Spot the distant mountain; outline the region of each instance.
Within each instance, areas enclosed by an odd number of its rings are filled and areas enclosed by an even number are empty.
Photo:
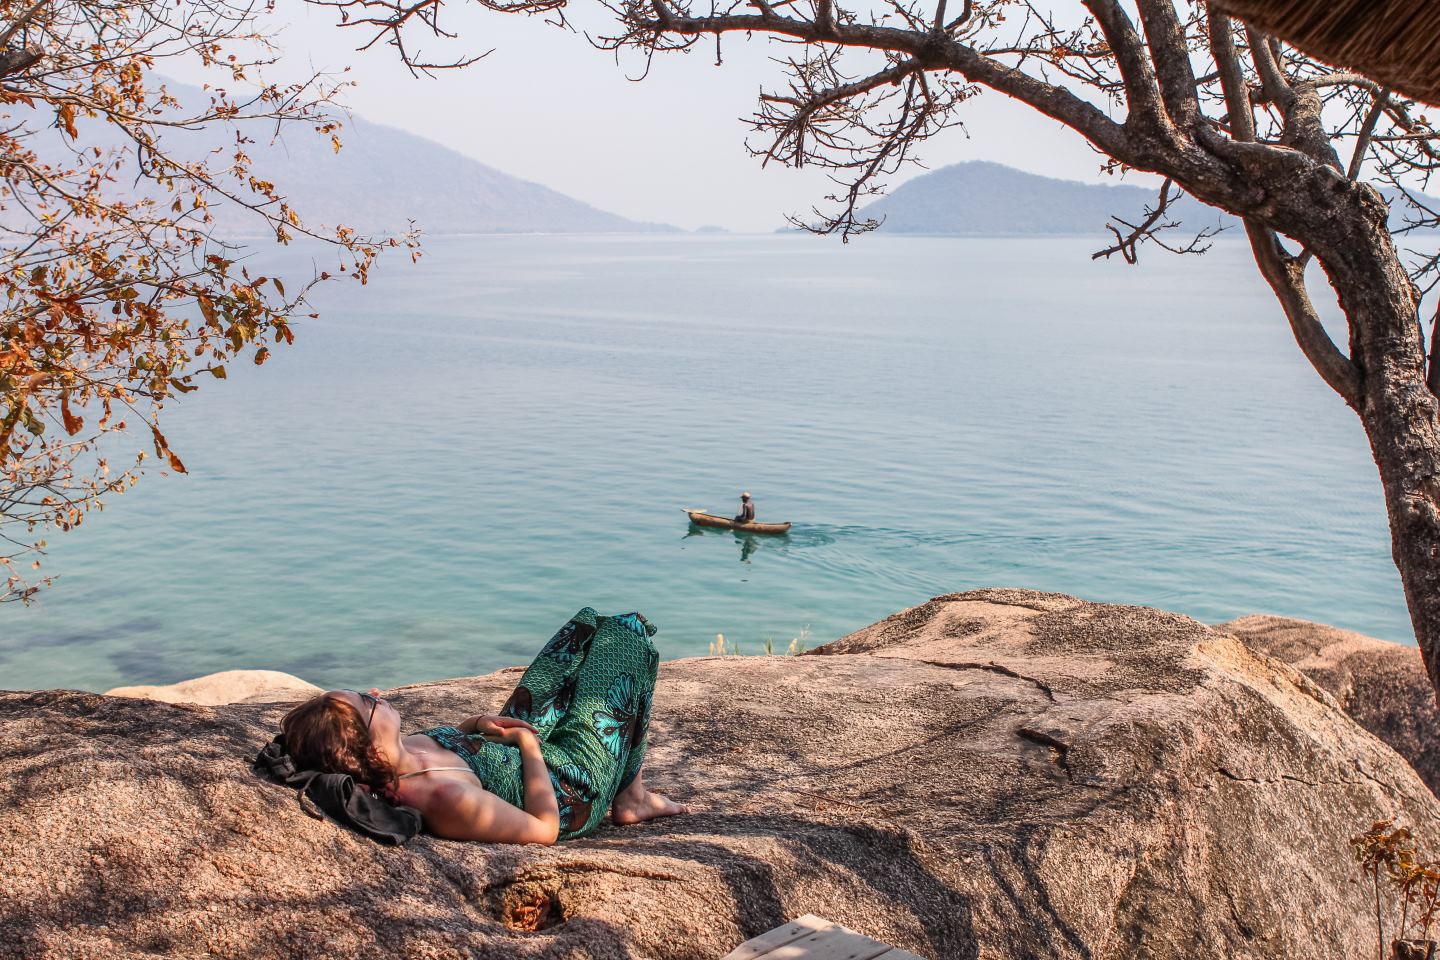
[[[546,233],[589,232],[624,233],[678,231],[675,227],[633,221],[598,209],[549,188],[506,174],[456,151],[406,132],[353,117],[341,133],[344,148],[336,155],[327,138],[299,128],[287,134],[283,143],[272,149],[252,149],[258,171],[282,189],[309,223],[342,224],[366,231],[403,229],[410,218],[427,234],[542,232]]]
[[[1103,233],[1105,224],[1113,215],[1138,223],[1147,205],[1156,203],[1156,191],[1132,185],[1089,184],[1034,175],[990,161],[971,161],[944,167],[910,180],[891,193],[864,208],[864,215],[885,220],[879,230],[891,233],[959,235],[1042,235]],[[1234,220],[1185,197],[1170,208],[1189,227],[1234,225]]]
[[[1157,202],[1156,190],[1125,184],[1090,184],[1039,176],[989,161],[972,161],[944,167],[912,179],[862,210],[865,215],[885,221],[878,230],[900,234],[960,235],[1103,235],[1106,222],[1117,216],[1136,224],[1143,218],[1145,209]],[[1239,221],[1187,196],[1171,203],[1167,215],[1183,224],[1175,233],[1222,226],[1238,234]],[[1403,224],[1402,210],[1391,191],[1383,191],[1393,204],[1392,228]]]
[[[345,225],[363,233],[402,232],[411,219],[427,235],[474,233],[629,233],[682,232],[674,226],[633,221],[599,209],[544,186],[505,173],[433,141],[351,115],[340,132],[343,148],[336,154],[328,136],[317,134],[306,123],[293,123],[278,142],[269,142],[270,127],[257,121],[239,125],[250,140],[243,148],[253,161],[253,174],[274,183],[310,227]],[[236,125],[215,121],[203,129],[165,130],[160,142],[180,160],[193,162],[207,158],[212,170],[222,170],[235,147]],[[269,231],[254,216],[228,208],[222,201],[213,208],[222,234],[243,235]],[[80,118],[81,144],[107,149],[133,150],[107,123]],[[199,88],[170,81],[167,90],[198,114],[210,96]],[[42,152],[63,156],[68,147],[54,128],[41,128],[37,141]],[[138,185],[121,183],[115,190],[123,195],[127,186],[154,196],[154,185],[142,180]]]

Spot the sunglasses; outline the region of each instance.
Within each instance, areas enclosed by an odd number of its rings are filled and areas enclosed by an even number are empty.
[[[374,714],[380,703],[380,699],[368,693],[362,692],[356,692],[362,701],[370,703],[370,710],[367,718],[366,725],[368,730],[372,726]]]

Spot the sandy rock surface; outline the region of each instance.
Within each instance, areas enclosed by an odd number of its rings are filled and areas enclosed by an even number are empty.
[[[419,839],[405,848],[384,848],[302,812],[290,792],[251,775],[247,761],[268,738],[286,705],[181,706],[60,691],[0,694],[0,957],[63,957],[718,958],[740,942],[800,914],[815,913],[929,958],[1347,958],[1373,952],[1368,900],[1351,863],[1346,838],[1387,813],[1433,825],[1440,805],[1406,762],[1342,712],[1334,699],[1298,672],[1184,616],[1031,592],[990,590],[937,598],[803,657],[698,658],[663,663],[646,779],[700,809],[687,817],[616,829],[547,849]],[[498,706],[520,674],[513,671],[397,689],[391,699],[416,728]]]
[[[185,703],[208,706],[243,703],[291,702],[308,698],[323,691],[318,687],[290,674],[267,670],[234,670],[218,672],[170,685],[117,687],[106,692],[106,696],[125,697],[173,703]]]
[[[1253,649],[1291,664],[1332,695],[1355,721],[1387,743],[1409,761],[1433,792],[1440,793],[1440,715],[1418,648],[1380,640],[1346,630],[1315,623],[1269,615],[1251,615],[1215,626],[1216,630],[1238,636]]]

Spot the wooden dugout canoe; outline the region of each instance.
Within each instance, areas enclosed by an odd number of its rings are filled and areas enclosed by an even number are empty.
[[[758,522],[738,523],[731,518],[712,515],[696,510],[685,510],[691,522],[699,526],[727,529],[754,534],[785,534],[791,529],[791,523],[764,523]]]

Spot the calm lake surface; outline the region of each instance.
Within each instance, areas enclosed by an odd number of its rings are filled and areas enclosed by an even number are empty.
[[[941,239],[669,236],[434,238],[416,267],[395,256],[367,287],[327,290],[294,346],[174,404],[169,432],[191,475],[149,478],[71,534],[53,534],[45,570],[61,577],[35,607],[0,607],[0,687],[104,689],[122,683],[170,682],[232,667],[282,669],[323,685],[387,685],[482,672],[524,661],[579,606],[648,614],[664,657],[704,654],[718,632],[750,654],[801,636],[814,646],[941,593],[986,586],[1020,586],[1178,610],[1211,623],[1255,611],[1293,615],[1412,643],[1374,466],[1359,422],[1306,364],[1241,242],[1223,242],[1202,259],[1151,253],[1138,268],[1090,261],[1091,239]],[[753,491],[761,519],[796,523],[787,539],[689,529],[681,506],[733,512],[741,489]]]

